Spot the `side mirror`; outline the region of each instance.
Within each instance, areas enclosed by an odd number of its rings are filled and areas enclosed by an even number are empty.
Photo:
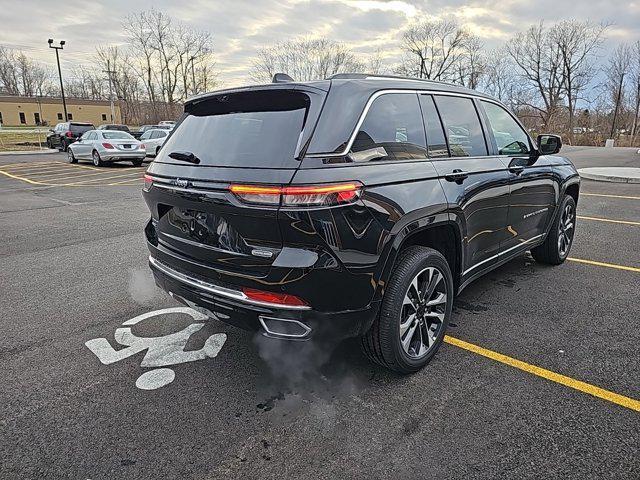
[[[557,153],[561,151],[562,145],[562,140],[560,136],[548,134],[544,134],[537,137],[538,149],[540,155],[552,155]]]

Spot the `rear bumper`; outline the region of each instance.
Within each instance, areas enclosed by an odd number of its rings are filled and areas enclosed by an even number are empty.
[[[379,303],[373,303],[365,309],[352,311],[326,312],[319,312],[307,307],[285,307],[248,300],[241,291],[225,286],[219,285],[176,269],[162,262],[152,255],[149,258],[149,265],[153,273],[157,285],[182,303],[226,323],[246,330],[261,331],[267,336],[295,340],[319,339],[324,340],[338,340],[363,334],[369,326],[378,311]],[[283,334],[285,326],[291,326],[292,329]],[[269,327],[273,332],[267,331]]]
[[[101,159],[105,161],[130,160],[143,160],[146,156],[145,150],[136,150],[131,152],[121,151],[106,152],[103,154],[101,154]]]

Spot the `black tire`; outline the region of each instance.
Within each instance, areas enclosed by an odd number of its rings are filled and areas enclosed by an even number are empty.
[[[155,157],[157,157],[159,153],[160,149],[160,147],[156,147],[155,153]]]
[[[403,251],[395,266],[390,279],[386,286],[384,296],[379,314],[368,331],[362,338],[362,345],[364,353],[375,363],[399,373],[404,374],[416,372],[429,363],[441,345],[451,316],[454,295],[452,275],[448,263],[442,254],[434,249],[414,246]],[[436,334],[435,339],[427,349],[425,354],[419,358],[414,358],[404,350],[402,345],[401,318],[405,308],[404,301],[412,285],[412,281],[426,270],[433,268],[441,273],[443,277],[440,289],[446,287],[446,299],[441,308],[444,315]]]
[[[536,261],[544,264],[557,265],[562,264],[568,256],[574,237],[576,221],[576,204],[574,199],[569,195],[565,195],[561,203],[557,216],[554,220],[553,226],[544,242],[531,250],[531,254]]]
[[[68,157],[68,162],[72,164],[74,164],[78,162],[77,158],[76,158],[71,149],[68,149],[68,153],[67,151]]]
[[[134,167],[138,167],[142,166],[143,160],[132,160],[131,162]]]
[[[103,166],[103,163],[98,152],[95,149],[92,153],[92,159],[94,166],[99,167]]]
[[[66,152],[68,147],[66,142],[65,140],[61,140],[60,143],[59,151]]]
[[[47,148],[49,149],[53,149],[53,145],[50,138],[47,138],[46,142],[47,144]]]

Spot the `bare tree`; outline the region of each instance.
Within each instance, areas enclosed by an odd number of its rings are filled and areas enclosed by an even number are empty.
[[[318,39],[302,39],[280,42],[270,46],[260,49],[251,69],[250,75],[252,79],[258,82],[265,82],[270,81],[275,73],[284,72],[296,80],[303,81],[323,79],[337,73],[360,72],[365,71],[365,66],[345,45],[323,38]]]
[[[563,73],[563,60],[560,48],[542,23],[531,27],[526,32],[517,35],[508,42],[506,46],[508,54],[518,69],[520,79],[524,80],[526,88],[534,99],[539,99],[531,102],[527,102],[527,106],[537,111],[546,129],[553,128],[553,123],[562,103],[565,90],[565,81]]]
[[[405,53],[405,57],[400,65],[395,69],[399,73],[420,78],[441,81],[450,81],[459,78],[459,71],[458,67],[464,56],[469,53],[466,48],[469,44],[470,36],[468,32],[453,21],[439,21],[423,20],[407,28],[403,34],[401,46]]]
[[[480,85],[483,77],[487,72],[487,59],[484,53],[484,44],[477,36],[469,35],[462,48],[462,54],[459,58],[456,65],[458,74],[457,83],[472,89],[477,89]]]
[[[568,133],[571,143],[573,143],[573,131],[576,102],[581,99],[582,92],[591,82],[597,71],[593,66],[594,57],[598,49],[602,44],[608,24],[594,24],[590,22],[582,22],[571,20],[558,23],[550,31],[552,41],[559,50],[562,62],[563,91],[566,98],[569,115]]]
[[[9,49],[0,46],[0,90],[8,94],[13,95],[35,96],[50,93],[52,85],[50,80],[51,76],[48,70],[42,65],[32,60],[22,52]]]
[[[515,111],[518,107],[522,100],[522,96],[514,65],[504,48],[499,48],[488,52],[486,55],[486,62],[480,88],[487,93],[497,98],[504,103],[508,105]]]
[[[604,85],[606,103],[613,107],[613,111],[611,125],[610,138],[615,138],[617,131],[618,119],[624,115],[625,90],[626,82],[629,78],[629,73],[632,57],[632,50],[630,46],[626,44],[619,45],[611,56],[605,70],[605,75],[606,79]]]
[[[631,131],[631,145],[635,144],[635,140],[639,129],[640,115],[640,41],[636,41],[632,49],[631,76],[632,90],[634,98],[633,117]]]

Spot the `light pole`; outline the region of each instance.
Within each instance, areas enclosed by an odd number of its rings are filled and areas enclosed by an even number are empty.
[[[63,40],[59,42],[59,46],[53,46],[54,39],[48,39],[49,48],[55,49],[58,70],[60,82],[62,102],[63,102],[64,116],[64,122],[68,121],[68,116],[65,97],[64,92],[63,82],[61,70],[58,50],[62,50],[66,42]]]

